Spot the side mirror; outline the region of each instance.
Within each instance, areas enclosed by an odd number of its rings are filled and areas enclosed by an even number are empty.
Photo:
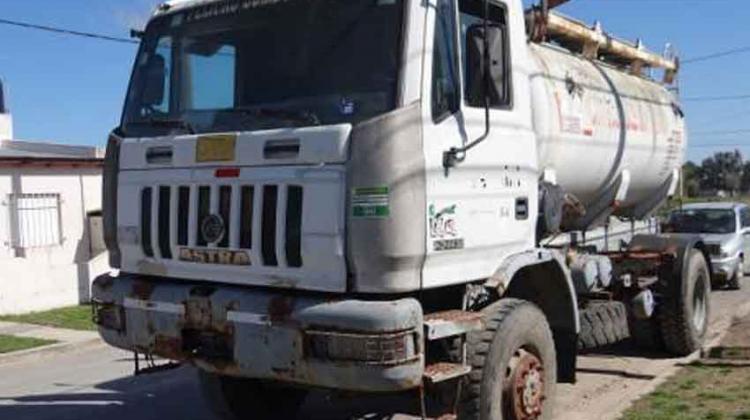
[[[487,38],[489,53],[489,63],[485,63],[484,50],[484,24],[473,24],[467,29],[466,42],[467,73],[466,82],[467,101],[470,106],[477,107],[485,107],[485,97],[489,97],[490,105],[502,104],[506,102],[508,89],[505,78],[505,50],[507,33],[505,26],[495,23],[487,23]],[[489,71],[489,83],[485,83],[485,71]],[[485,92],[488,87],[490,92]]]
[[[154,106],[162,104],[164,100],[164,93],[166,81],[166,65],[164,57],[160,55],[155,55],[150,58],[146,64],[146,69],[144,73],[143,86],[142,104],[148,106]]]

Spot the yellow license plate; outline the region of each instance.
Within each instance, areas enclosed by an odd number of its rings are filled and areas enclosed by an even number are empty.
[[[202,136],[197,139],[196,150],[196,162],[223,162],[235,160],[236,142],[236,135],[212,135],[210,136]]]

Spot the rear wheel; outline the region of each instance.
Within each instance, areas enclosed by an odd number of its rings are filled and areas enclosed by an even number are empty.
[[[659,315],[661,331],[663,336],[666,349],[676,355],[685,356],[699,349],[703,343],[707,331],[710,309],[710,273],[704,256],[699,250],[691,250],[688,262],[687,270],[683,270],[684,275],[672,276],[668,281]]]
[[[727,287],[731,290],[741,290],[741,283],[743,267],[743,263],[740,262],[732,277],[727,281]]]
[[[295,419],[306,395],[305,391],[297,389],[288,388],[257,380],[229,377],[198,370],[200,384],[204,395],[212,411],[222,420],[250,420]]]
[[[463,420],[516,420],[551,419],[557,378],[556,356],[553,338],[545,316],[538,307],[529,302],[516,299],[504,299],[485,309],[486,328],[482,331],[468,335],[468,356],[473,369],[469,376],[469,385],[463,396],[463,402],[460,408],[459,418]]]

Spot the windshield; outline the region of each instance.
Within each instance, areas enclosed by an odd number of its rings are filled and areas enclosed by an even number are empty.
[[[708,209],[692,209],[688,210],[682,210],[671,213],[665,231],[677,233],[700,233],[719,234],[734,233],[736,230],[736,218],[733,210]]]
[[[402,0],[245,0],[233,2],[217,2],[158,18],[149,25],[136,63],[121,128],[128,136],[145,136],[163,134],[177,130],[192,133],[251,130],[358,122],[390,111],[395,108],[402,22]]]

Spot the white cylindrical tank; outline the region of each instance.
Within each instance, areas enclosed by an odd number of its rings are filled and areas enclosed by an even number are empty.
[[[602,62],[589,60],[552,45],[529,43],[530,54],[536,67],[531,76],[533,116],[538,145],[540,166],[564,191],[576,197],[586,209],[613,208],[615,214],[629,214],[640,205],[666,195],[665,184],[676,184],[675,176],[683,161],[686,143],[686,129],[683,115],[673,94],[662,85],[646,78],[629,74]],[[615,204],[611,192],[616,189],[620,193]]]

